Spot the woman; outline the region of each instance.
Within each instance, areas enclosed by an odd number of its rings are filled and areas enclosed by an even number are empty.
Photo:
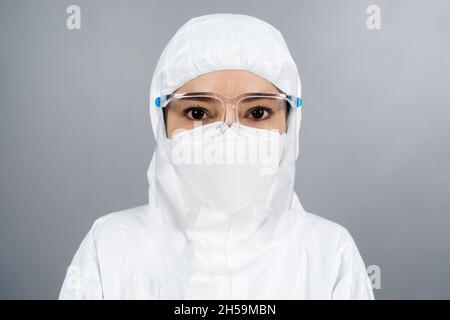
[[[298,156],[298,135],[301,117],[301,86],[298,71],[280,32],[268,23],[250,16],[234,14],[211,14],[191,19],[179,29],[163,51],[152,79],[150,95],[150,117],[157,146],[147,173],[149,185],[149,204],[109,214],[97,219],[81,244],[68,270],[60,295],[61,299],[291,299],[373,299],[372,289],[363,261],[349,232],[340,225],[305,211],[294,191],[295,163]]]

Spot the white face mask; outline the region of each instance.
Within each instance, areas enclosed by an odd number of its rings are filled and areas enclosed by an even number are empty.
[[[180,132],[174,135],[171,140],[166,139],[167,154],[178,177],[178,182],[183,189],[189,190],[192,202],[196,202],[199,206],[228,214],[232,214],[248,207],[263,208],[267,199],[267,191],[273,182],[277,172],[284,147],[286,134],[234,124],[230,127],[216,123],[211,124]]]

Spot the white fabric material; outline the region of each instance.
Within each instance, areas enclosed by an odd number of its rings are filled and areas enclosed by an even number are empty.
[[[60,293],[59,299],[373,299],[371,285],[364,263],[351,235],[340,225],[305,211],[294,191],[295,163],[298,153],[298,133],[301,117],[300,109],[290,111],[287,134],[279,135],[280,149],[270,150],[273,157],[278,151],[281,158],[272,174],[262,176],[255,173],[252,168],[234,164],[227,166],[187,166],[174,163],[173,150],[187,140],[183,134],[171,140],[162,135],[162,110],[154,106],[154,99],[159,95],[169,93],[198,76],[215,70],[234,69],[251,71],[263,77],[288,94],[301,96],[300,78],[295,64],[280,32],[265,22],[250,16],[233,14],[211,14],[189,20],[175,35],[164,49],[153,76],[150,94],[152,128],[158,144],[147,172],[149,187],[149,204],[108,214],[96,220],[81,244],[69,268]],[[257,133],[255,129],[244,128],[240,133],[247,138]],[[231,127],[229,132],[237,144],[243,144]],[[258,138],[255,143],[261,144],[262,140]]]

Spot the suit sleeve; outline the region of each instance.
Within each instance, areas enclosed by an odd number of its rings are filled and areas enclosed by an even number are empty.
[[[94,237],[96,222],[94,224],[82,241],[70,265],[67,269],[66,273],[59,296],[59,300],[92,299],[103,299],[101,278],[100,276],[96,245]]]
[[[373,300],[374,298],[371,282],[367,273],[365,265],[357,247],[350,233],[345,229],[342,246],[339,253],[340,261],[335,284],[333,289],[332,298],[339,300],[349,299],[354,300],[359,300],[363,299],[368,300]]]

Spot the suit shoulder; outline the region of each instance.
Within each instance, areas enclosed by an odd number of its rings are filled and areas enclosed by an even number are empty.
[[[93,224],[92,229],[94,238],[97,239],[106,235],[115,235],[115,237],[134,234],[139,231],[148,226],[148,205],[144,205],[116,211],[104,215],[96,219]]]
[[[302,224],[302,232],[310,238],[315,240],[321,243],[326,243],[332,246],[342,246],[352,241],[352,238],[347,228],[338,223],[313,213],[305,212],[305,215],[303,215]]]

